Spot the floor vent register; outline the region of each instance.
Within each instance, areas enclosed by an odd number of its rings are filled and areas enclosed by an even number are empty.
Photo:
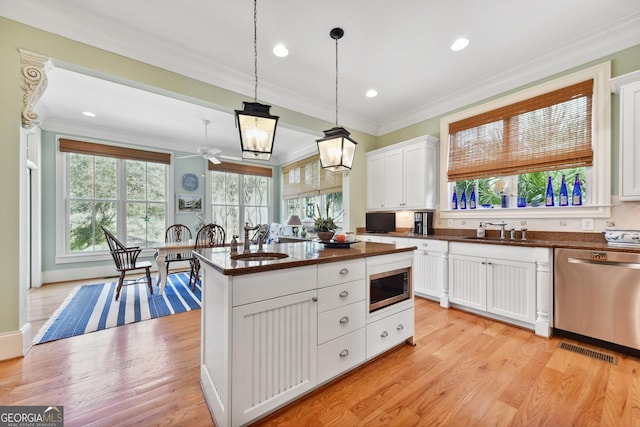
[[[603,353],[564,342],[560,342],[558,346],[560,348],[580,354],[589,357],[596,359],[615,365],[617,365],[617,357]]]

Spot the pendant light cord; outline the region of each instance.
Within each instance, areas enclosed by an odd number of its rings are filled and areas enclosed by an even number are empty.
[[[338,125],[338,38],[335,39],[336,49],[336,128]]]
[[[257,0],[254,0],[254,73],[255,77],[254,96],[254,101],[257,102],[258,75],[258,70],[257,47]]]

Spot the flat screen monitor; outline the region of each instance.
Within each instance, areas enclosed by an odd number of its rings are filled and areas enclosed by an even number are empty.
[[[377,213],[372,213],[368,212],[366,215],[366,232],[377,233],[383,233],[396,231],[396,218],[395,213],[391,212]]]

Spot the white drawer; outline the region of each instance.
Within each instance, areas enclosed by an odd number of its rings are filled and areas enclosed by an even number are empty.
[[[313,265],[294,268],[277,270],[264,272],[257,274],[252,274],[232,276],[231,283],[232,289],[233,307],[237,306],[265,300],[282,296],[316,289],[317,277],[317,267]]]
[[[448,242],[444,241],[428,239],[420,238],[413,238],[408,240],[411,246],[416,246],[418,251],[433,252],[447,252],[448,248]]]
[[[318,345],[365,326],[366,323],[365,302],[361,301],[355,303],[340,307],[318,314]]]
[[[366,357],[369,359],[401,343],[414,334],[414,311],[413,307],[409,309],[392,315],[370,324],[366,328]]]
[[[359,301],[364,300],[366,296],[366,289],[365,280],[361,279],[356,281],[335,285],[319,289],[318,292],[318,311],[322,312]]]
[[[323,287],[340,283],[343,283],[365,278],[365,259],[353,260],[323,264],[318,264],[318,287]]]
[[[365,329],[362,328],[353,332],[323,344],[318,347],[318,369],[317,378],[319,384],[328,380],[343,372],[344,372],[365,361]]]

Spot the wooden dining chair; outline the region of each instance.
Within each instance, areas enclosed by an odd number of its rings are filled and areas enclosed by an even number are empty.
[[[226,241],[226,234],[224,228],[217,224],[211,223],[201,227],[196,236],[194,249],[196,250],[204,248],[224,246]],[[192,257],[191,264],[191,270],[189,282],[189,285],[192,285],[192,290],[194,290],[199,280],[200,274],[200,262],[196,257]]]
[[[123,244],[110,232],[103,226],[101,226],[106,238],[113,259],[119,274],[119,279],[116,291],[115,300],[119,299],[120,292],[125,280],[125,274],[130,271],[141,270],[145,270],[146,280],[151,294],[153,294],[152,281],[150,273],[150,269],[152,265],[150,261],[144,261],[138,262],[137,259],[142,250],[140,247],[127,247]],[[137,282],[141,279],[132,279],[133,282]]]
[[[180,224],[175,224],[168,227],[165,233],[165,243],[187,243],[192,240],[192,232],[186,225]],[[184,253],[178,253],[168,254],[165,258],[166,274],[167,278],[169,274],[169,266],[171,262],[184,261],[190,262],[193,258],[192,251],[193,248],[189,247]]]

